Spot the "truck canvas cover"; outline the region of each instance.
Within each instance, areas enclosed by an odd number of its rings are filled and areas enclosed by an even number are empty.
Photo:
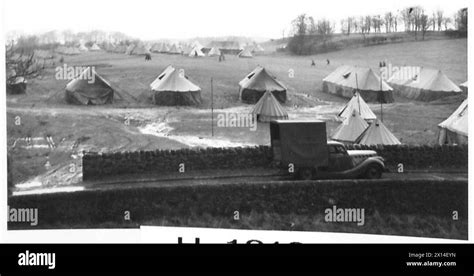
[[[296,166],[312,167],[315,166],[326,166],[328,161],[327,138],[325,122],[319,121],[272,121],[270,125],[271,139],[272,148],[275,160],[280,162],[285,166],[292,163]]]

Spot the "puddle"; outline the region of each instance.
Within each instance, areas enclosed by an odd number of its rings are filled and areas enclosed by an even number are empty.
[[[32,137],[34,138],[28,137],[30,138],[20,138],[16,139],[12,146],[12,148],[19,147],[27,149],[46,149],[53,148],[54,146],[54,142],[50,141],[42,137]]]
[[[256,146],[256,144],[244,143],[239,143],[233,142],[229,140],[220,138],[212,138],[200,137],[185,135],[172,135],[168,134],[174,129],[166,123],[162,122],[158,123],[152,123],[138,128],[141,133],[144,134],[153,135],[159,137],[163,137],[177,141],[190,147],[214,147],[218,148],[223,147],[247,147]]]
[[[15,196],[22,195],[41,194],[57,193],[64,192],[73,192],[82,191],[86,188],[79,186],[71,186],[67,187],[56,187],[40,189],[31,190],[23,191],[15,191],[12,193],[14,197]]]
[[[16,184],[15,187],[19,189],[27,189],[31,188],[40,187],[42,186],[42,182],[37,180],[31,180],[33,181],[23,182],[25,183]]]

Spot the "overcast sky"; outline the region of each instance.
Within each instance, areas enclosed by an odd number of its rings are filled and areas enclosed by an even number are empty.
[[[199,37],[232,35],[254,37],[277,38],[282,36],[283,31],[288,32],[291,22],[298,14],[305,13],[312,16],[316,19],[324,17],[339,22],[343,17],[371,14],[382,14],[387,11],[396,11],[402,8],[419,4],[430,11],[440,8],[449,16],[453,15],[458,9],[468,6],[468,0],[361,0],[357,1],[343,0],[328,0],[324,1],[306,0],[240,0],[236,1],[214,0],[129,0],[125,1],[117,0],[80,0],[76,1],[54,0],[3,0],[4,23],[5,31],[15,30],[29,33],[69,29],[76,32],[97,29],[108,31],[119,31],[135,37],[147,40],[163,38],[173,38],[177,39]]]

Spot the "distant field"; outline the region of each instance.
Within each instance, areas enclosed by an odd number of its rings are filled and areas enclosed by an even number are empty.
[[[380,60],[387,60],[394,65],[415,65],[440,69],[456,83],[461,83],[467,80],[467,39],[461,39],[411,42],[358,48],[318,55],[303,57],[276,54],[268,56],[258,56],[252,59],[241,59],[228,55],[226,62],[219,63],[216,57],[194,58],[173,55],[157,54],[152,55],[152,61],[146,62],[143,57],[101,52],[94,52],[73,56],[64,56],[64,62],[69,65],[95,65],[98,72],[105,77],[117,88],[132,95],[139,100],[139,103],[130,102],[125,105],[149,105],[149,85],[166,66],[170,64],[184,69],[191,79],[202,88],[203,103],[199,108],[209,108],[211,103],[210,94],[210,79],[213,78],[214,86],[214,106],[223,108],[239,105],[238,98],[238,83],[248,73],[258,65],[264,66],[288,86],[292,96],[288,104],[313,105],[293,95],[296,93],[307,94],[322,100],[342,102],[347,100],[322,93],[322,79],[340,65],[344,64],[366,66],[376,69]],[[33,80],[28,88],[28,97],[18,97],[17,104],[36,103],[42,103],[56,93],[60,93],[49,102],[55,106],[62,97],[64,88],[67,82],[54,80],[54,70],[49,69],[42,80]],[[311,59],[316,61],[316,67],[310,67]],[[330,59],[330,65],[326,65],[326,59]],[[9,98],[9,105],[14,102]],[[290,72],[294,72],[292,78]]]
[[[347,100],[322,92],[322,79],[337,67],[344,64],[366,66],[376,69],[380,60],[386,60],[395,65],[416,65],[440,69],[457,84],[467,80],[467,39],[451,39],[400,43],[351,49],[320,55],[301,57],[279,54],[260,56],[250,59],[241,59],[228,55],[225,62],[218,63],[217,58],[194,58],[161,54],[152,54],[152,61],[146,62],[143,57],[101,52],[94,52],[73,56],[64,56],[64,62],[69,65],[95,65],[97,71],[107,79],[118,92],[115,104],[108,106],[84,107],[67,105],[63,99],[66,80],[55,80],[53,69],[46,69],[43,78],[29,81],[27,95],[8,96],[7,100],[9,153],[17,164],[15,178],[23,180],[49,171],[42,166],[47,160],[56,168],[75,161],[70,156],[83,149],[101,151],[117,151],[188,147],[190,138],[203,145],[225,145],[230,143],[253,144],[269,144],[268,126],[260,123],[256,132],[240,128],[216,129],[215,136],[211,137],[210,109],[211,104],[210,81],[212,77],[214,85],[214,107],[217,111],[249,112],[251,106],[240,103],[238,99],[238,82],[258,65],[264,66],[289,87],[289,100],[286,106],[291,118],[318,118],[328,121],[328,134],[339,124],[333,118]],[[460,101],[437,105],[396,98],[396,103],[384,105],[384,123],[405,144],[432,144],[436,142],[438,124],[454,111]],[[184,69],[191,80],[201,87],[203,103],[198,107],[160,107],[151,105],[149,85],[168,64]],[[15,140],[26,136],[43,137],[50,134],[61,146],[51,150],[36,151],[11,148]],[[151,123],[163,123],[173,129],[160,137],[142,134],[138,128]],[[17,127],[13,123],[16,116],[23,117],[23,125]],[[370,105],[376,114],[380,116],[380,105]],[[134,117],[129,126],[122,123],[127,116]],[[316,67],[310,67],[311,59],[316,60]],[[330,59],[330,65],[326,65],[326,59]],[[78,148],[70,149],[76,143]]]

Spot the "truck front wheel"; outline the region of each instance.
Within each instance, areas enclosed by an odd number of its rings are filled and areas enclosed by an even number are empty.
[[[371,165],[367,168],[366,173],[365,175],[367,179],[380,179],[382,175],[382,168],[381,170],[380,166],[376,165],[372,164],[374,165]]]

